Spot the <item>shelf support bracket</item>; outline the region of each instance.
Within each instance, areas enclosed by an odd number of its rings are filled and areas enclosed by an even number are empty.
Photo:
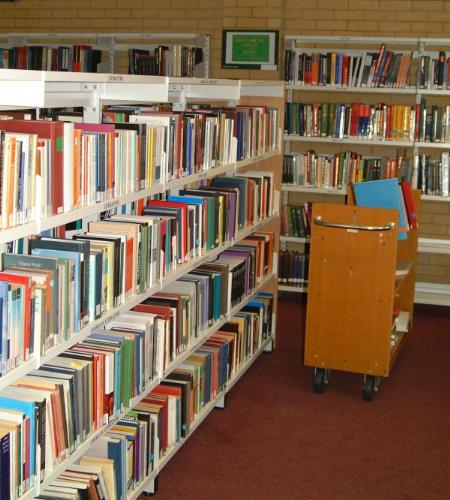
[[[101,123],[102,119],[102,110],[100,100],[100,95],[99,84],[84,83],[82,86],[82,90],[91,94],[90,104],[83,107],[83,122],[88,123]]]

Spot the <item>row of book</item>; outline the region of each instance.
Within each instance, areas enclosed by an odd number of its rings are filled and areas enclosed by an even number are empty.
[[[416,127],[415,140],[423,142],[435,142],[450,143],[450,105],[432,105],[427,107],[426,99],[422,98],[420,103],[416,108]]]
[[[271,318],[272,296],[267,293],[260,293],[252,302],[226,323],[152,390],[123,418],[115,423],[96,441],[87,454],[81,458],[79,465],[71,466],[40,494],[40,498],[62,498],[62,494],[67,498],[98,498],[125,500],[158,466],[160,460],[182,443],[191,432],[198,419],[226,389],[227,382],[239,373],[244,363],[254,355],[265,340],[272,336]]]
[[[290,250],[284,250],[280,251],[279,260],[279,270],[278,281],[279,285],[298,287],[304,287],[308,285],[309,256],[308,253]]]
[[[380,87],[403,88],[411,85],[412,52],[395,52],[387,49],[386,44],[382,43],[377,52],[348,51],[348,53],[342,52],[321,52],[317,51],[305,52],[300,49],[285,49],[285,61],[284,80],[292,83],[302,85],[313,85],[347,87]]]
[[[413,189],[419,189],[423,194],[447,197],[450,191],[449,154],[446,150],[435,159],[428,154],[417,154],[410,158],[405,158],[405,152],[399,152],[396,157],[372,157],[349,151],[336,153],[320,153],[310,150],[304,153],[292,153],[284,155],[282,181],[285,184],[306,188],[334,189],[339,190],[345,189],[349,183],[370,181],[380,179],[397,178],[402,181],[408,181]]]
[[[419,154],[414,157],[414,171],[416,174],[411,186],[420,189],[422,194],[428,195],[448,197],[450,192],[449,152],[442,152],[439,158],[433,158],[427,154]]]
[[[0,168],[1,228],[11,227],[45,217],[118,197],[222,165],[264,154],[277,146],[277,111],[260,107],[241,108],[232,110],[197,110],[189,113],[149,112],[145,115],[130,115],[128,123],[89,124],[41,120],[0,120],[0,139],[1,153]]]
[[[205,287],[192,292],[165,292],[151,297],[128,312],[108,322],[103,330],[94,331],[84,340],[25,376],[0,392],[0,462],[2,499],[18,498],[43,480],[59,466],[94,433],[109,424],[109,433],[114,433],[125,424],[117,419],[136,397],[144,395],[149,385],[157,377],[163,377],[170,361],[187,349],[188,345],[177,344],[196,312],[192,304],[206,303],[206,308],[215,307],[213,295],[222,293],[222,285],[216,272],[204,273],[199,269],[198,282],[204,281]],[[190,381],[189,396],[185,394],[183,418],[180,414],[172,421],[177,427],[168,431],[168,426],[157,417],[153,436],[146,436],[153,444],[148,450],[140,472],[130,483],[120,471],[129,470],[136,457],[124,469],[115,462],[114,469],[119,495],[110,498],[122,498],[125,491],[138,482],[153,469],[153,465],[187,432],[194,417],[224,386],[229,377],[254,353],[271,334],[272,323],[271,312],[273,307],[271,294],[260,292],[255,298],[250,300],[240,312],[226,323],[177,369],[183,372],[192,359],[203,360],[207,366],[195,364],[199,371]],[[161,390],[157,387],[135,407],[138,412],[151,396]],[[177,371],[173,371],[165,378],[178,381]],[[102,447],[101,441],[96,439],[93,450]],[[125,455],[129,460],[129,447],[124,447]],[[229,282],[240,279],[230,274]],[[211,283],[214,275],[216,283]],[[113,458],[109,453],[105,458]],[[103,434],[101,439],[109,437]]]
[[[362,103],[343,104],[339,103],[318,103],[310,104],[295,102],[286,102],[285,130],[286,134],[295,134],[308,137],[320,137],[343,138],[352,137],[370,140],[382,140],[413,141],[415,137],[416,123],[416,106],[396,105],[379,103],[375,105]]]
[[[434,57],[429,55],[421,55],[419,64],[417,84],[420,89],[429,89],[446,90],[450,89],[450,75],[449,71],[450,57],[446,56],[445,51],[439,51],[438,56]]]
[[[345,189],[350,182],[360,182],[384,178],[391,178],[395,177],[405,180],[412,181],[413,173],[413,164],[411,160],[405,157],[403,152],[392,158],[369,156],[350,151],[331,153],[320,153],[309,149],[306,153],[292,153],[284,155],[282,177],[283,183],[308,188],[335,189]]]
[[[128,50],[129,70],[129,74],[170,76],[175,77],[202,77],[202,74],[198,74],[197,65],[203,61],[203,49],[199,47],[177,45],[167,46],[161,45],[149,50],[132,48]]]
[[[75,45],[71,46],[50,47],[42,46],[24,46],[8,48],[0,48],[0,68],[9,69],[22,69],[52,71],[97,72],[97,66],[101,61],[101,50],[94,49],[89,45]]]
[[[0,368],[3,373],[13,369],[36,352],[44,353],[53,346],[63,342],[94,320],[164,279],[166,275],[191,259],[203,256],[208,251],[236,238],[240,229],[251,226],[273,214],[273,172],[250,172],[237,177],[215,177],[210,184],[200,189],[180,190],[178,195],[170,195],[167,200],[150,200],[144,208],[142,216],[115,214],[108,219],[89,222],[85,231],[74,235],[73,239],[33,238],[28,241],[28,254],[4,253],[0,285],[1,320]],[[40,338],[40,346],[33,346],[34,338]],[[12,313],[24,311],[25,315]]]
[[[310,238],[312,202],[306,202],[299,204],[286,204],[281,207],[280,222],[281,223],[280,232],[281,236],[289,237]]]

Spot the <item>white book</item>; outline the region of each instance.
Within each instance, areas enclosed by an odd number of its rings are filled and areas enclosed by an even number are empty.
[[[74,199],[74,123],[64,122],[63,141],[63,175],[64,197],[63,203],[64,211],[65,212],[72,210],[75,206]]]

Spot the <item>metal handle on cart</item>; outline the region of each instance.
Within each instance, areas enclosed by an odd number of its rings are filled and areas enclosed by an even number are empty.
[[[395,226],[395,222],[390,222],[383,226],[378,226],[358,225],[338,223],[326,221],[322,220],[321,216],[317,216],[312,220],[318,225],[328,227],[347,229],[355,230],[376,231],[389,231]]]

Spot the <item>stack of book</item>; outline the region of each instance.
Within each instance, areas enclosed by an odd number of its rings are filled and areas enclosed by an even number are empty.
[[[421,55],[418,67],[418,88],[423,89],[448,90],[450,87],[450,79],[449,68],[450,58],[446,55],[445,51],[441,50],[436,58],[430,55]]]
[[[173,77],[190,77],[203,76],[197,74],[197,65],[203,61],[204,56],[202,47],[197,47],[177,45],[165,46],[161,45],[149,50],[132,48],[128,50],[129,74],[170,76]]]
[[[427,103],[425,98],[422,98],[420,103],[416,107],[415,140],[423,142],[433,142],[450,143],[450,105],[432,105],[427,107]]]
[[[68,339],[92,321],[138,294],[143,293],[181,265],[223,244],[234,240],[240,229],[251,226],[273,214],[273,172],[255,172],[233,177],[216,177],[211,184],[200,189],[180,190],[178,195],[168,196],[168,200],[150,200],[143,210],[143,215],[116,214],[102,220],[88,222],[85,231],[74,234],[72,239],[38,237],[27,240],[28,254],[5,253],[3,259],[3,271],[0,281],[0,369],[2,374],[15,368],[37,351],[43,354],[52,347]],[[264,263],[255,274],[258,284],[271,249],[262,258]],[[34,346],[34,338],[40,338],[40,346]],[[28,311],[24,317],[16,312]]]
[[[281,207],[281,226],[280,233],[282,236],[291,237],[306,238],[310,237],[311,218],[312,202],[307,202],[302,204],[286,204]]]
[[[441,153],[440,158],[433,158],[428,154],[419,154],[414,157],[414,176],[411,183],[412,187],[421,190],[422,194],[447,197],[449,196],[450,188],[449,153],[445,151]]]
[[[289,82],[301,85],[314,85],[348,87],[381,87],[404,88],[411,83],[412,52],[400,52],[388,50],[386,44],[380,44],[379,51],[354,53],[336,52],[303,52],[299,49],[285,49],[285,68],[284,79]]]
[[[308,285],[308,277],[309,257],[308,253],[304,253],[290,250],[281,250],[279,258],[279,270],[278,281],[280,285],[295,287],[303,287]]]
[[[97,66],[101,61],[101,50],[94,49],[89,45],[76,45],[68,47],[62,46],[58,47],[34,46],[26,46],[7,48],[0,48],[0,68],[13,69],[24,69],[52,71],[92,72],[97,73]]]
[[[124,123],[89,124],[57,121],[0,119],[0,144],[2,153],[0,163],[1,228],[7,228],[105,201],[156,186],[163,190],[162,184],[223,165],[231,165],[238,160],[249,159],[271,151],[278,146],[278,126],[276,110],[263,107],[241,107],[227,110],[214,109],[199,110],[183,113],[149,111],[140,115],[126,115],[129,121]],[[63,115],[67,119],[77,120],[76,116]],[[43,194],[37,199],[36,192]]]
[[[412,106],[379,103],[375,105],[363,103],[342,104],[336,103],[325,103],[306,104],[295,102],[286,102],[285,130],[286,134],[295,134],[306,137],[357,138],[369,140],[382,140],[413,141],[415,136],[416,112],[416,107]]]
[[[379,179],[396,177],[400,179],[412,181],[413,163],[409,158],[405,158],[405,151],[399,151],[396,157],[382,157],[366,156],[356,152],[346,151],[332,154],[326,153],[320,153],[309,149],[306,153],[292,153],[284,155],[283,168],[283,183],[308,188],[335,189],[344,189],[351,182],[360,182]]]
[[[19,497],[45,478],[68,457],[93,433],[108,424],[108,431],[95,440],[87,455],[82,457],[77,465],[71,465],[42,493],[43,497],[75,493],[91,495],[94,491],[107,498],[124,498],[152,472],[162,458],[185,438],[198,417],[226,388],[227,383],[272,335],[273,294],[260,292],[240,311],[211,336],[146,395],[146,388],[156,375],[163,376],[163,361],[158,358],[168,344],[168,339],[160,336],[162,332],[169,331],[184,315],[165,318],[162,310],[131,311],[108,323],[105,330],[96,331],[83,341],[0,392],[0,408],[2,491],[6,499]],[[120,420],[116,418],[140,394],[140,402]]]

